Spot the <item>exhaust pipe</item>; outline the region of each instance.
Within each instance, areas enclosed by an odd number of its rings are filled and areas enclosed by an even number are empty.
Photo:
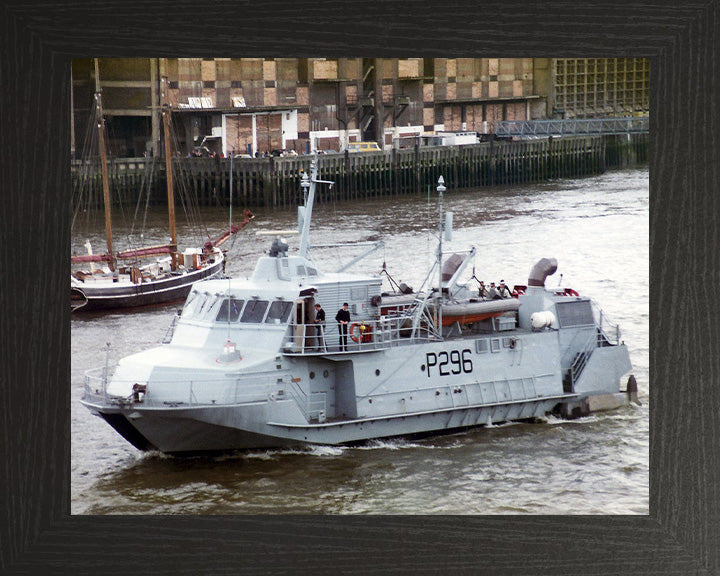
[[[558,264],[555,258],[543,258],[535,264],[530,273],[528,280],[528,286],[544,287],[546,277],[553,274],[557,271]]]

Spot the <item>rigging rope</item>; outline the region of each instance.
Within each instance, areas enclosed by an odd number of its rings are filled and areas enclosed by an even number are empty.
[[[90,230],[95,228],[99,215],[96,208],[102,206],[101,191],[98,195],[98,180],[102,181],[98,150],[97,103],[93,97],[88,121],[85,127],[85,133],[82,139],[82,146],[72,192],[72,205],[74,209],[71,225],[71,233],[73,237],[83,235],[87,236]]]

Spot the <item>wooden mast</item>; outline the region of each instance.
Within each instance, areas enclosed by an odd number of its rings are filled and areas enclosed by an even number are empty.
[[[113,252],[112,237],[111,214],[111,203],[110,199],[106,147],[104,133],[104,121],[102,105],[102,100],[100,84],[98,59],[94,58],[95,72],[96,93],[95,93],[97,112],[97,122],[99,137],[99,150],[101,159],[101,163],[103,190],[105,217],[106,239],[108,253],[111,257],[108,264],[111,271],[115,271],[115,260]]]
[[[171,241],[171,269],[175,270],[177,266],[177,244],[175,222],[175,208],[172,167],[172,154],[170,144],[170,131],[169,120],[170,110],[167,100],[167,90],[168,86],[167,77],[163,75],[162,80],[162,110],[164,133],[164,140],[166,167],[166,174],[169,226]]]

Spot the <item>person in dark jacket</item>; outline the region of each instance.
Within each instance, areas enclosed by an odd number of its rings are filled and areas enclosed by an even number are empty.
[[[338,323],[339,338],[340,350],[343,351],[347,350],[347,343],[348,327],[351,319],[349,310],[348,309],[348,303],[344,303],[342,308],[337,313],[335,319]]]
[[[325,312],[319,303],[315,303],[315,317],[314,322],[316,325],[316,345],[319,350],[322,350],[324,347],[324,339],[323,335],[325,323]]]

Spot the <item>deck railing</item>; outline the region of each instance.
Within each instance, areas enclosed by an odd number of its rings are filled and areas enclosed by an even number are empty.
[[[591,300],[591,305],[592,305],[595,318],[598,324],[600,336],[606,341],[603,343],[599,342],[598,346],[609,344],[610,345],[618,345],[620,342],[621,332],[618,324],[611,321],[611,319],[604,312],[596,301]]]
[[[619,325],[610,322],[594,301],[593,303],[594,310],[596,317],[596,323],[593,329],[589,332],[585,330],[579,331],[569,345],[561,363],[563,366],[569,359],[569,355],[575,354],[568,371],[569,381],[573,388],[575,383],[584,369],[590,357],[595,349],[606,346],[614,346],[620,344],[620,332]],[[585,335],[586,341],[578,346],[578,340]]]
[[[308,394],[291,378],[285,389],[296,404],[298,406],[308,422],[315,421],[320,422],[324,422],[327,414],[327,397],[325,392],[312,392]]]
[[[407,345],[435,338],[426,325],[420,324],[413,333],[413,318],[406,315],[380,317],[380,319],[351,322],[347,328],[347,335],[343,338],[338,323],[327,323],[323,325],[290,323],[283,345],[283,353],[291,355],[313,355],[333,353],[345,353],[368,352],[387,349],[394,346]]]
[[[125,396],[110,395],[107,390],[109,381],[105,368],[96,368],[85,372],[83,400],[93,403],[100,403],[104,405],[141,403],[145,406],[161,408],[166,407],[220,405],[230,405],[264,401],[277,389],[279,382],[291,382],[291,377],[289,373],[274,372],[256,373],[245,376],[236,376],[233,382],[226,379],[199,379],[184,381],[161,382],[140,384],[129,380],[125,382],[113,379],[113,386],[120,388],[126,387],[129,393]]]
[[[124,407],[137,406],[152,408],[177,408],[233,405],[272,400],[282,400],[286,395],[294,402],[308,422],[324,422],[328,411],[326,392],[306,392],[288,372],[270,372],[237,377],[233,383],[226,380],[196,380],[138,384],[113,380],[113,385],[119,388],[125,387],[129,392],[127,396],[112,395],[107,392],[108,383],[105,368],[98,368],[86,372],[83,400],[95,405]],[[170,384],[173,388],[171,400],[167,391]],[[163,393],[156,395],[157,387],[162,387]]]

